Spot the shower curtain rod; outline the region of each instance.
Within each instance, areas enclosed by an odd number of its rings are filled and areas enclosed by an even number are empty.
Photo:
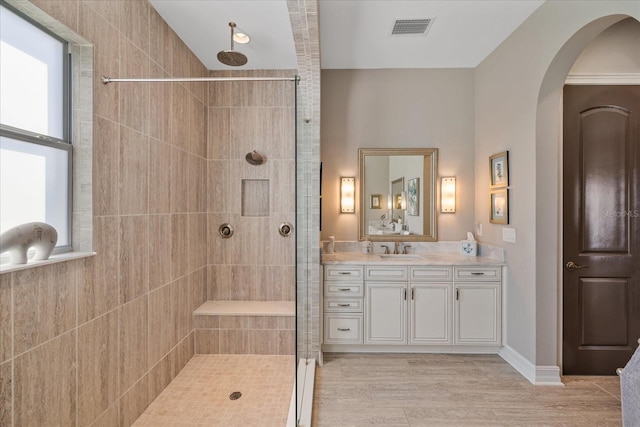
[[[101,79],[103,84],[106,84],[118,82],[213,82],[236,81],[300,81],[300,76],[290,77],[205,77],[197,78],[199,77],[189,78],[114,78],[102,76]]]

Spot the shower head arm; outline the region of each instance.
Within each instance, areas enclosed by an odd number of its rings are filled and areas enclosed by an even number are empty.
[[[230,33],[231,31],[230,38],[230,43],[231,49],[229,50],[233,51],[234,49],[234,27],[237,25],[233,22],[231,22],[229,23],[230,29]]]

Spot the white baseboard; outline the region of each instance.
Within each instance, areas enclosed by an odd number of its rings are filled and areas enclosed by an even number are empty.
[[[529,381],[535,385],[541,385],[564,386],[561,380],[560,371],[559,367],[555,366],[536,366],[518,352],[509,346],[504,346],[498,354],[508,363]]]
[[[482,346],[478,345],[473,346],[469,345],[456,345],[458,346],[446,345],[439,346],[433,345],[398,345],[362,344],[322,344],[322,351],[329,353],[337,352],[360,353],[432,353],[455,354],[499,354],[500,347],[493,345]]]

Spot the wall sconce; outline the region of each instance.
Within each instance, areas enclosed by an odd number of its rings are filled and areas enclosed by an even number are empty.
[[[401,197],[400,204],[401,210],[405,211],[407,208],[407,195],[406,191],[402,191],[401,193]]]
[[[355,213],[355,177],[341,177],[340,198],[340,213]]]
[[[441,180],[441,213],[456,213],[456,177],[443,177]]]

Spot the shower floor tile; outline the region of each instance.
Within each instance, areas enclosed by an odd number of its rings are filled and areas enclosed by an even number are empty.
[[[167,426],[223,426],[228,427],[237,426],[284,427],[286,423],[295,377],[295,356],[235,355],[195,355],[169,385],[151,404],[132,426],[138,427],[147,426],[160,427]],[[242,397],[231,401],[230,396],[235,392],[240,392]]]

